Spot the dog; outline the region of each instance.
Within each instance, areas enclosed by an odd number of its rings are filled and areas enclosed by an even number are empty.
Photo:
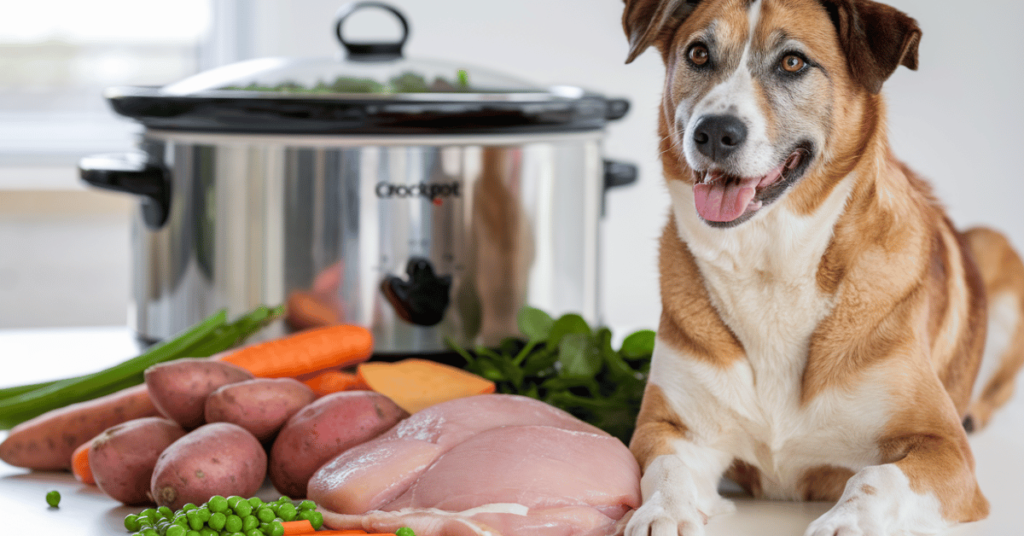
[[[642,502],[624,529],[628,536],[701,535],[709,518],[733,507],[717,493],[721,476],[729,477],[757,498],[837,502],[807,529],[807,536],[930,534],[987,516],[989,505],[978,486],[966,431],[982,428],[1013,391],[1014,377],[1024,361],[1024,265],[1003,236],[990,229],[955,230],[927,183],[894,157],[887,140],[882,85],[901,65],[916,70],[921,32],[916,21],[893,7],[867,0],[624,0],[623,26],[629,41],[628,63],[653,45],[660,53],[667,71],[658,124],[660,157],[672,207],[659,244],[661,314],[648,384],[630,446],[642,469]]]

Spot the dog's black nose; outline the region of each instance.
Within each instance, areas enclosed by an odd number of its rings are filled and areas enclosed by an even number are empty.
[[[733,115],[710,115],[702,118],[697,124],[694,129],[693,137],[699,152],[716,162],[724,160],[734,153],[742,144],[746,140],[747,130],[743,122]]]

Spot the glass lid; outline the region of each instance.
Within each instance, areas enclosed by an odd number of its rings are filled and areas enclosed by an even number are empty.
[[[267,95],[304,97],[317,96],[337,97],[348,96],[370,97],[377,96],[388,98],[429,94],[458,94],[537,93],[548,94],[550,90],[485,68],[444,61],[408,59],[403,56],[403,48],[409,36],[409,25],[404,16],[392,6],[377,2],[359,2],[344,6],[336,15],[335,32],[345,52],[344,57],[291,59],[285,58],[263,58],[232,64],[204,72],[162,88],[160,93],[170,96],[179,96],[228,92],[262,93]],[[384,9],[394,15],[401,24],[402,36],[394,42],[355,43],[346,39],[343,33],[344,22],[356,11],[368,7]]]
[[[402,51],[409,34],[409,21],[395,8],[379,1],[360,1],[343,6],[336,16],[334,31],[343,48],[343,57],[294,59],[280,58],[255,59],[213,69],[163,87],[113,87],[104,93],[115,112],[139,121],[149,128],[213,132],[304,134],[440,134],[561,132],[600,129],[610,120],[622,118],[630,106],[625,99],[612,99],[572,86],[542,87],[486,68],[454,62],[407,59]],[[354,12],[366,8],[383,9],[396,17],[403,31],[395,42],[352,42],[343,35],[343,24]]]

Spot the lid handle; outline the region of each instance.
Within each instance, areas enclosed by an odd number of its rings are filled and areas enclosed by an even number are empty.
[[[348,52],[348,59],[356,61],[384,61],[402,57],[402,49],[409,36],[409,26],[406,18],[394,7],[386,3],[374,1],[360,1],[347,4],[341,7],[336,14],[336,34],[339,41]],[[341,30],[345,19],[357,11],[364,8],[379,8],[389,11],[396,16],[401,24],[403,33],[398,42],[373,42],[355,43],[346,41]]]

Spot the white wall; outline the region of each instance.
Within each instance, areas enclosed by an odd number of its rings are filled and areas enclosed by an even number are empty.
[[[609,126],[605,155],[639,163],[642,177],[636,186],[609,194],[607,215],[603,227],[603,297],[606,323],[618,329],[656,326],[659,310],[656,263],[656,241],[667,212],[667,199],[656,158],[655,116],[663,78],[661,60],[653,49],[628,66],[624,64],[627,48],[620,21],[623,4],[618,0],[389,0],[407,14],[413,28],[406,55],[414,57],[452,59],[488,66],[545,84],[572,84],[632,100],[631,114]],[[1024,65],[1019,59],[1024,47],[1024,3],[1009,0],[963,3],[944,0],[891,0],[891,4],[916,17],[924,31],[918,73],[900,68],[884,89],[889,99],[891,139],[898,156],[932,180],[956,222],[962,225],[985,224],[1005,230],[1019,250],[1024,250],[1024,177],[1018,162],[1024,151],[1018,131],[1024,123],[1024,103],[1019,97],[1024,80]],[[254,55],[323,56],[337,51],[330,21],[341,2],[330,0],[255,0]],[[388,36],[397,32],[385,17],[367,15],[363,19]]]

